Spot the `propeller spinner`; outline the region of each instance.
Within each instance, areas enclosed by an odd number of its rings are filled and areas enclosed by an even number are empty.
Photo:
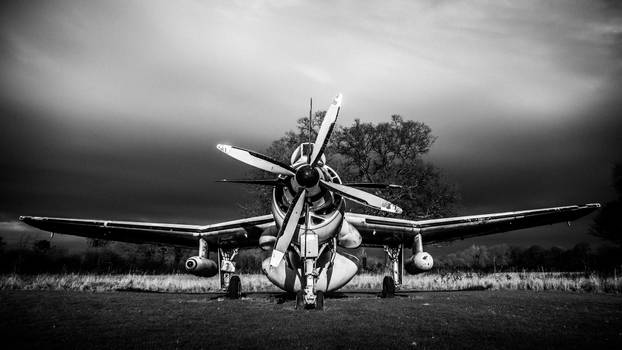
[[[327,181],[321,178],[318,168],[318,163],[322,158],[324,151],[335,125],[342,103],[342,96],[340,93],[329,106],[310,154],[307,158],[307,164],[298,165],[296,170],[292,165],[285,164],[265,155],[233,146],[219,144],[217,148],[224,153],[238,160],[255,167],[282,176],[277,180],[273,181],[257,180],[222,180],[228,182],[276,185],[281,185],[287,181],[295,181],[298,191],[291,201],[286,215],[280,228],[272,255],[270,264],[273,268],[279,265],[295,234],[299,229],[299,221],[303,213],[308,212],[311,204],[307,199],[311,189],[319,185],[324,190],[337,193],[348,199],[383,211],[400,214],[403,209],[379,197],[356,188]],[[305,231],[307,230],[309,221],[307,215]]]

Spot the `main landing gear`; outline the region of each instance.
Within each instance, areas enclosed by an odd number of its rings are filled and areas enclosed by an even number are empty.
[[[395,295],[395,291],[399,289],[402,283],[403,277],[403,243],[398,245],[385,245],[384,249],[391,263],[392,274],[384,277],[382,287],[381,298],[393,298]]]
[[[242,295],[241,278],[237,275],[235,275],[235,263],[233,260],[239,251],[239,248],[218,248],[219,258],[219,273],[221,289],[226,292],[227,299],[240,299]]]

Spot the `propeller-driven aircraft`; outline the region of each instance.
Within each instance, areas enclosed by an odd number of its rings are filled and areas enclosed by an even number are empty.
[[[228,182],[273,186],[271,214],[203,226],[177,224],[21,216],[20,220],[30,225],[50,232],[109,240],[137,243],[149,243],[198,248],[198,255],[187,259],[184,266],[188,272],[200,276],[209,277],[219,275],[222,290],[231,298],[239,298],[241,294],[241,280],[236,274],[234,259],[240,249],[258,247],[272,253],[263,261],[262,269],[267,278],[279,288],[297,295],[297,307],[323,309],[324,293],[336,290],[347,284],[356,274],[358,267],[346,251],[363,246],[383,247],[391,262],[392,274],[383,279],[383,296],[390,296],[401,286],[404,266],[416,273],[430,270],[433,266],[433,257],[423,250],[423,242],[430,244],[574,220],[591,212],[601,206],[597,203],[439,219],[411,220],[346,212],[346,201],[353,201],[387,213],[398,215],[403,211],[398,206],[359,188],[388,188],[396,185],[366,183],[344,184],[337,173],[327,164],[324,152],[342,106],[342,97],[340,93],[329,107],[314,142],[303,143],[293,153],[289,164],[282,163],[265,155],[230,145],[217,145],[218,149],[227,155],[256,168],[269,172],[276,177],[272,180],[222,180]],[[404,262],[404,248],[412,248],[413,256]],[[216,260],[210,259],[210,252],[216,252]]]

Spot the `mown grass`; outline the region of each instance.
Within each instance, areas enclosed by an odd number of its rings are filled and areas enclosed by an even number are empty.
[[[505,290],[533,290],[537,291],[548,290],[579,292],[610,293],[622,293],[622,280],[614,277],[605,277],[594,274],[572,273],[539,273],[535,272],[482,274],[455,272],[457,273],[439,274],[430,273],[417,275],[405,275],[402,290],[438,291],[480,289]],[[185,293],[200,293],[220,291],[218,278],[203,278],[185,274],[161,275],[121,274],[98,275],[94,274],[51,274],[25,275],[11,274],[0,276],[0,290],[59,290],[100,292],[122,290]],[[243,292],[276,292],[281,291],[269,282],[263,274],[241,274]],[[378,274],[359,274],[340,291],[368,290],[376,291],[381,289],[383,276]]]

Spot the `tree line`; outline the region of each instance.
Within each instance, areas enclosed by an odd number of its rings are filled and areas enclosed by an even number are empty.
[[[622,263],[622,248],[613,246],[600,246],[594,250],[588,243],[580,243],[571,248],[564,249],[557,247],[546,248],[536,245],[529,247],[517,247],[504,244],[489,246],[480,246],[474,245],[460,252],[449,254],[438,259],[437,271],[467,271],[490,272],[515,271],[566,272],[588,272],[593,271],[610,272],[615,269],[619,270]]]
[[[196,250],[187,248],[169,248],[147,244],[137,245],[114,242],[101,247],[92,247],[81,253],[70,253],[65,249],[54,247],[47,239],[34,242],[30,247],[6,249],[0,246],[0,273],[17,273],[26,274],[49,273],[117,273],[121,274],[130,273],[164,274],[177,273],[185,273],[184,263],[187,258],[196,254]],[[595,249],[585,242],[568,249],[563,249],[558,247],[546,248],[536,245],[529,247],[517,247],[504,244],[489,246],[474,245],[461,251],[443,256],[436,256],[433,272],[442,273],[459,271],[482,272],[536,271],[543,272],[587,272],[596,271],[607,273],[622,269],[622,248],[618,246],[601,246]],[[269,255],[258,249],[242,250],[236,259],[236,267],[240,273],[261,273],[261,262]],[[361,272],[385,273],[388,266],[388,262],[379,256],[367,255],[363,250],[358,250],[358,262]],[[210,258],[216,260],[216,254],[212,251]]]
[[[19,273],[26,274],[49,273],[113,273],[117,274],[134,273],[159,274],[185,273],[184,262],[190,257],[196,255],[196,249],[168,247],[149,244],[133,244],[118,242],[109,242],[103,245],[91,242],[90,247],[81,252],[70,252],[66,249],[54,246],[49,240],[39,240],[34,242],[29,246],[16,247],[8,249],[3,246],[0,236],[0,273]],[[259,272],[265,254],[259,248],[241,252],[236,259],[238,270],[243,273],[250,273]],[[210,252],[210,258],[216,260],[216,252]]]

